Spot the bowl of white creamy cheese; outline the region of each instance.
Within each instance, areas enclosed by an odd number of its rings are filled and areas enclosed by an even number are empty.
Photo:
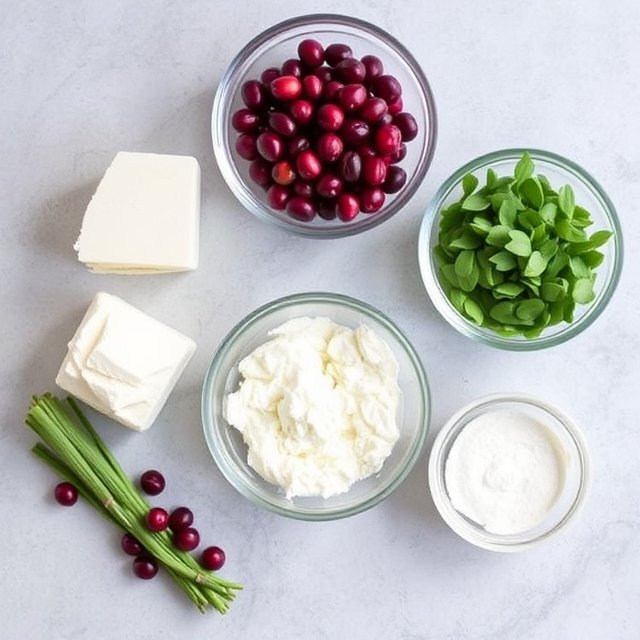
[[[589,484],[590,466],[586,443],[580,431],[570,418],[548,403],[524,394],[495,394],[472,402],[455,413],[436,436],[429,460],[429,483],[435,506],[447,524],[463,539],[485,549],[504,552],[520,551],[542,542],[563,529],[576,515],[583,503]]]
[[[285,516],[308,520],[329,520],[350,516],[372,507],[391,493],[407,476],[423,449],[429,422],[430,404],[427,378],[419,358],[408,340],[392,321],[371,306],[355,299],[332,293],[302,293],[275,300],[252,312],[229,333],[217,350],[205,378],[202,401],[203,428],[213,458],[225,477],[239,492],[254,503]]]

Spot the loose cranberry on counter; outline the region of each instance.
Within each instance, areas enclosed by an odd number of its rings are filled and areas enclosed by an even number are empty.
[[[173,534],[173,542],[176,547],[177,548],[183,551],[192,551],[200,544],[200,533],[194,528],[189,527],[180,529]]]
[[[241,133],[254,131],[260,126],[260,119],[258,115],[252,111],[246,108],[242,108],[234,113],[231,120],[232,127],[237,131]]]
[[[155,496],[160,494],[165,489],[165,480],[162,474],[156,470],[148,470],[143,473],[140,478],[140,485],[143,491],[149,495]]]
[[[374,79],[372,83],[372,91],[374,95],[383,99],[389,104],[390,104],[397,100],[402,94],[402,89],[400,83],[394,76],[388,75],[383,75]]]
[[[153,578],[158,572],[158,565],[156,560],[152,557],[145,554],[142,554],[134,559],[132,566],[134,573],[138,578],[148,580]]]
[[[342,125],[344,121],[344,112],[336,104],[328,103],[320,107],[317,112],[317,121],[319,126],[323,129],[329,131],[337,131]]]
[[[355,195],[347,193],[342,193],[337,199],[336,209],[337,217],[344,222],[349,222],[357,216],[360,210],[360,206],[358,198]]]
[[[413,115],[406,112],[401,112],[394,116],[393,124],[397,126],[401,133],[403,142],[411,141],[416,138],[418,133],[418,125]]]
[[[193,513],[188,507],[181,506],[174,509],[171,513],[169,520],[169,527],[174,532],[180,529],[189,527],[193,524],[194,518]]]
[[[146,526],[150,531],[155,532],[163,531],[168,527],[169,521],[169,515],[167,511],[160,507],[152,507],[147,513],[145,517]]]
[[[216,546],[211,546],[203,550],[201,557],[201,564],[206,570],[217,571],[224,565],[226,557],[224,551],[220,548]]]
[[[72,506],[77,502],[78,496],[78,492],[75,486],[68,482],[62,482],[57,484],[54,490],[54,496],[56,501],[62,506]]]
[[[353,57],[353,51],[348,45],[340,43],[335,43],[328,46],[325,51],[325,61],[331,66],[335,66],[344,60]]]
[[[121,547],[124,552],[129,555],[133,556],[137,556],[143,552],[143,546],[132,534],[128,533],[124,533],[121,539]]]
[[[308,67],[312,68],[319,67],[324,62],[325,54],[324,48],[321,43],[313,39],[304,39],[298,46],[297,50],[300,60]]]

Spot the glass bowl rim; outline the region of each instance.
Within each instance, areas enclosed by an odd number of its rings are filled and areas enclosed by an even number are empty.
[[[414,467],[424,449],[430,425],[431,401],[428,379],[422,363],[415,349],[405,335],[389,317],[371,305],[355,298],[341,294],[325,292],[307,292],[284,296],[262,305],[248,314],[229,331],[219,344],[209,365],[203,383],[201,401],[201,419],[206,442],[210,452],[219,470],[232,487],[251,502],[268,510],[293,519],[312,521],[329,521],[347,517],[366,511],[379,503],[399,487]],[[405,352],[418,381],[419,401],[420,405],[417,435],[410,448],[411,453],[404,466],[384,488],[363,501],[350,507],[338,507],[321,511],[288,509],[276,504],[256,493],[242,482],[234,468],[218,450],[215,421],[208,416],[214,416],[212,393],[216,377],[229,350],[242,335],[257,322],[275,312],[300,303],[321,303],[336,304],[365,314],[386,328]]]
[[[550,151],[529,147],[519,147],[498,150],[478,156],[457,169],[443,182],[427,205],[420,225],[418,246],[420,271],[424,285],[431,300],[440,315],[458,332],[479,342],[497,348],[514,351],[531,351],[551,347],[562,343],[582,333],[597,319],[607,306],[619,282],[622,269],[624,250],[621,223],[615,207],[606,192],[595,178],[576,162]],[[435,270],[434,259],[429,245],[430,239],[435,227],[442,202],[461,181],[464,175],[489,167],[493,163],[518,159],[526,151],[533,159],[549,163],[581,183],[593,193],[606,220],[609,228],[613,230],[612,268],[599,297],[580,318],[554,334],[528,339],[507,337],[481,330],[455,310],[441,289]]]
[[[430,492],[438,513],[453,532],[471,544],[487,550],[508,553],[522,551],[538,545],[563,530],[576,516],[582,509],[591,484],[592,470],[589,448],[582,432],[573,420],[565,413],[550,403],[530,394],[517,392],[505,392],[485,395],[466,404],[456,411],[445,423],[435,437],[428,460],[428,479]],[[452,505],[442,478],[442,473],[446,464],[445,453],[450,450],[457,437],[466,425],[467,416],[477,410],[488,410],[506,403],[526,405],[543,411],[551,416],[559,424],[574,446],[579,464],[579,488],[568,510],[552,528],[532,538],[524,537],[519,540],[506,541],[503,535],[482,531],[482,539],[475,531],[482,529],[481,525],[470,524]],[[451,435],[457,428],[459,433],[449,442]],[[516,534],[510,538],[517,538],[520,534]]]
[[[227,186],[243,207],[257,218],[296,235],[317,239],[332,239],[352,236],[376,227],[397,214],[412,198],[423,183],[434,156],[437,143],[438,121],[435,100],[427,77],[414,55],[394,36],[375,25],[359,18],[338,13],[313,13],[296,16],[274,24],[257,35],[236,53],[223,74],[215,93],[211,117],[211,132],[213,148],[218,167]],[[231,81],[237,71],[252,55],[257,48],[266,44],[274,37],[293,28],[316,25],[322,23],[338,27],[346,25],[373,36],[395,51],[402,62],[410,71],[426,111],[426,118],[429,125],[424,146],[420,153],[412,180],[396,196],[390,204],[379,212],[362,219],[365,224],[345,224],[331,228],[299,224],[275,213],[263,202],[250,196],[250,190],[243,180],[237,178],[232,168],[233,163],[224,143],[228,117],[225,117],[225,107],[229,108],[233,97],[228,95]]]

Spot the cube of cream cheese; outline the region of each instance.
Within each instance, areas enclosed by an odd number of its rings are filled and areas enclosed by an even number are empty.
[[[195,350],[195,343],[186,336],[154,319],[115,296],[101,292],[96,295],[68,346],[68,351],[55,380],[60,387],[92,407],[124,425],[138,431],[147,430],[156,418]]]
[[[79,236],[74,246],[80,259],[92,272],[130,274],[171,272],[197,269],[199,253],[200,168],[196,159],[188,156],[166,155],[147,153],[119,152],[106,172],[86,210]]]

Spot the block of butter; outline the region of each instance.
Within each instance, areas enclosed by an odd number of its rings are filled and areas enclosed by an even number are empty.
[[[188,156],[119,152],[106,172],[86,210],[79,236],[74,246],[79,260],[95,273],[148,274],[197,269],[199,252],[200,168],[196,159]]]
[[[109,417],[130,428],[141,431],[149,428],[166,402],[168,396],[195,351],[195,343],[187,337],[149,316],[115,296],[101,292],[96,295],[68,346],[68,352],[55,379],[58,386]]]

